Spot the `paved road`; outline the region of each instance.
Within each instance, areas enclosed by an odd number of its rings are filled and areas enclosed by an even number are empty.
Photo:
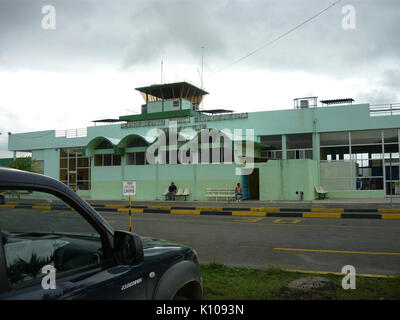
[[[196,249],[202,263],[217,262],[235,266],[244,266],[260,268],[278,266],[288,269],[340,272],[345,265],[353,265],[358,273],[369,274],[400,274],[400,220],[358,219],[281,218],[269,217],[209,216],[141,213],[132,214],[134,231],[140,235],[161,238],[174,242],[186,244]],[[70,211],[61,211],[10,209],[2,208],[0,212],[0,223],[14,230],[26,231],[27,225],[32,226],[33,230],[57,230],[81,232],[91,231],[79,229],[89,225],[82,222],[80,217]],[[128,230],[128,214],[121,212],[99,212],[114,228]]]
[[[252,218],[225,216],[167,215],[160,214],[132,214],[134,231],[140,235],[161,238],[171,241],[186,244],[196,249],[202,263],[217,262],[235,266],[244,266],[260,268],[265,268],[269,266],[278,266],[288,269],[340,272],[344,265],[353,265],[358,273],[369,274],[400,274],[400,220],[337,219],[277,218],[270,217],[258,218]],[[127,229],[128,215],[124,213],[102,212],[103,217],[111,223],[115,228]]]

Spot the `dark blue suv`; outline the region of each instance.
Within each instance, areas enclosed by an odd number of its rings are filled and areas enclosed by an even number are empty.
[[[158,239],[145,238],[126,231],[116,231],[87,203],[64,184],[54,179],[41,175],[0,167],[0,299],[196,299],[202,299],[203,289],[197,254],[194,250],[186,246],[171,243]]]

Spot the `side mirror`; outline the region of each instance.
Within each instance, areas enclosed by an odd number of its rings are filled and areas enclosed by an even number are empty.
[[[128,232],[124,231],[114,231],[114,256],[118,264],[131,265],[136,265],[142,263],[144,259],[143,247],[142,242],[139,236],[133,233]]]

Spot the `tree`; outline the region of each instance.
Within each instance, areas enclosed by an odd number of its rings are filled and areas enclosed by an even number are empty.
[[[27,171],[35,173],[41,173],[41,170],[39,161],[35,160],[28,156],[29,157],[23,157],[14,159],[8,167],[25,171]]]

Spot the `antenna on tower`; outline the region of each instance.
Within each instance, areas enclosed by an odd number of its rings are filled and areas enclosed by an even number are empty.
[[[161,84],[163,84],[163,59],[161,59]]]
[[[202,46],[201,48],[202,50],[201,65],[201,89],[204,89],[203,79],[204,65],[204,48],[206,47]]]
[[[202,49],[201,64],[201,89],[204,89],[203,75],[204,73],[204,51],[205,47],[203,46],[200,48]],[[201,102],[200,109],[203,110],[203,99]]]

